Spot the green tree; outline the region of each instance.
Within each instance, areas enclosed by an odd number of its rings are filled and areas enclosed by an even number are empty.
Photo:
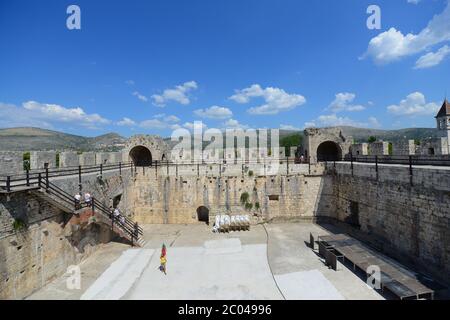
[[[370,136],[368,139],[368,143],[372,143],[378,140],[377,139],[375,136]]]
[[[291,156],[290,153],[290,148],[292,147],[296,147],[300,146],[302,141],[303,137],[300,133],[294,133],[296,134],[289,135],[284,137],[280,139],[280,147],[282,147],[287,148],[286,152],[286,156]]]
[[[27,152],[23,154],[23,169],[26,170],[30,170],[30,152]]]

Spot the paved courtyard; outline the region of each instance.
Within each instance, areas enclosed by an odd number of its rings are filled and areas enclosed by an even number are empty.
[[[223,299],[237,300],[256,299],[384,299],[377,292],[368,287],[359,277],[343,266],[336,272],[325,266],[322,259],[307,246],[310,232],[323,235],[329,233],[318,225],[303,223],[287,223],[252,226],[250,231],[231,232],[226,234],[213,234],[206,225],[145,225],[144,229],[146,244],[145,248],[133,249],[121,243],[110,243],[105,245],[80,265],[82,276],[81,290],[69,290],[66,285],[67,275],[57,279],[28,298],[31,299]],[[167,245],[167,276],[158,270],[160,250],[163,243]]]

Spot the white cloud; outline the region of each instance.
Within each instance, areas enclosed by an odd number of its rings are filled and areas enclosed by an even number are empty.
[[[206,130],[208,126],[201,121],[196,121],[194,122],[186,122],[181,126],[187,129],[192,131],[195,128],[202,128],[202,130]]]
[[[408,3],[414,4],[418,4],[421,0],[407,0]]]
[[[172,123],[176,123],[180,121],[181,120],[177,117],[173,115],[168,116],[164,117],[164,121]]]
[[[238,103],[243,104],[248,103],[252,98],[259,97],[263,98],[265,102],[263,105],[251,108],[247,110],[250,114],[259,115],[278,114],[279,112],[291,110],[298,106],[302,105],[307,101],[302,95],[296,94],[288,94],[283,89],[268,87],[263,89],[259,84],[254,84],[251,86],[241,90],[237,90],[235,94],[228,98]]]
[[[198,109],[193,112],[198,116],[203,118],[218,119],[222,119],[231,118],[233,114],[231,110],[229,108],[217,106],[212,106],[212,107],[204,109]]]
[[[0,125],[3,127],[26,126],[33,126],[45,128],[53,128],[53,124],[70,124],[75,126],[79,126],[91,129],[97,129],[101,126],[112,122],[96,113],[88,114],[80,107],[68,108],[55,104],[40,103],[35,101],[28,101],[23,103],[21,107],[10,104],[6,104],[0,103]]]
[[[180,121],[180,119],[173,115],[157,114],[150,119],[144,120],[140,122],[137,122],[129,118],[124,117],[122,120],[117,122],[116,125],[120,126],[139,127],[143,129],[156,129],[158,130],[172,128],[176,123]]]
[[[287,130],[300,131],[301,129],[292,125],[281,124],[280,127],[281,130]]]
[[[446,45],[442,47],[436,52],[430,52],[422,56],[417,60],[414,68],[416,69],[420,69],[429,68],[437,65],[441,63],[450,52],[450,47]]]
[[[330,114],[328,115],[323,115],[319,116],[316,120],[310,121],[305,123],[305,128],[312,127],[328,127],[341,126],[364,127],[369,127],[378,128],[382,126],[374,116],[370,116],[367,121],[357,121],[352,119],[348,117],[341,117],[334,114]]]
[[[307,128],[312,127],[316,127],[316,122],[314,121],[307,121],[309,122],[305,122],[304,127]]]
[[[183,105],[186,105],[190,103],[190,99],[188,93],[193,90],[197,89],[197,83],[194,81],[190,81],[180,85],[179,85],[174,88],[169,89],[165,89],[161,95],[156,94],[152,95],[153,104],[160,107],[164,107],[168,101],[175,101]]]
[[[358,127],[362,126],[360,122],[355,121],[347,117],[339,117],[335,114],[331,114],[329,115],[322,115],[318,117],[318,122],[323,126],[353,126]]]
[[[421,92],[415,92],[408,95],[405,99],[401,100],[399,104],[395,105],[391,105],[387,107],[387,111],[392,114],[396,115],[409,116],[418,116],[423,115],[427,116],[436,114],[439,109],[439,104],[433,102],[427,103],[425,97]]]
[[[149,99],[145,96],[136,91],[132,93],[132,95],[137,97],[140,100],[144,102],[147,102],[148,100]]]
[[[381,126],[381,125],[377,118],[374,117],[372,116],[368,118],[368,122],[370,126],[371,127],[376,128],[380,128]]]
[[[437,44],[450,40],[450,2],[448,2],[446,7],[442,13],[436,15],[431,19],[426,27],[417,34],[409,33],[405,35],[400,31],[393,27],[371,39],[366,52],[363,57],[370,56],[378,64],[383,64],[398,60],[403,57],[419,53]]]
[[[30,111],[30,115],[40,119],[51,121],[64,122],[75,122],[83,126],[92,127],[101,124],[109,124],[111,120],[108,120],[95,113],[93,114],[86,114],[84,110],[80,107],[72,108],[66,108],[62,106],[54,104],[48,104],[31,101],[27,102],[23,103],[23,108]]]
[[[158,119],[147,119],[149,120],[145,120],[139,123],[139,127],[143,128],[144,129],[165,129],[169,127],[169,125],[165,122]]]
[[[136,85],[134,84],[136,83],[132,80],[126,80],[125,83],[130,86]]]
[[[117,125],[120,126],[135,126],[136,124],[137,123],[129,118],[125,117],[123,119],[117,122]]]
[[[356,105],[352,104],[352,103],[356,96],[354,93],[337,93],[334,100],[328,107],[333,113],[335,113],[343,111],[361,111],[365,109],[365,107],[361,105]]]
[[[247,129],[250,127],[247,125],[241,124],[238,120],[232,119],[228,119],[227,121],[223,123],[223,128],[226,129]]]

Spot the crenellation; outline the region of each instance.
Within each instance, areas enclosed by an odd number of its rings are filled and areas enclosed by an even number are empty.
[[[30,168],[33,169],[43,169],[47,167],[50,168],[56,168],[56,158],[57,152],[55,151],[33,151],[31,152],[30,153]]]

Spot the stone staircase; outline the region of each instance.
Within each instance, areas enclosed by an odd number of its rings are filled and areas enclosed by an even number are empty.
[[[132,245],[141,247],[145,246],[145,242],[143,238],[143,229],[126,216],[123,224],[115,218],[107,207],[99,201],[92,197],[92,202],[90,206],[97,219],[97,221],[110,226],[112,231],[121,237],[127,239]],[[31,190],[30,192],[37,197],[51,204],[66,213],[75,214],[79,211],[75,209],[75,203],[73,197],[59,187],[48,181],[44,184],[39,184],[39,189]],[[89,207],[85,204],[81,204],[81,210]]]

